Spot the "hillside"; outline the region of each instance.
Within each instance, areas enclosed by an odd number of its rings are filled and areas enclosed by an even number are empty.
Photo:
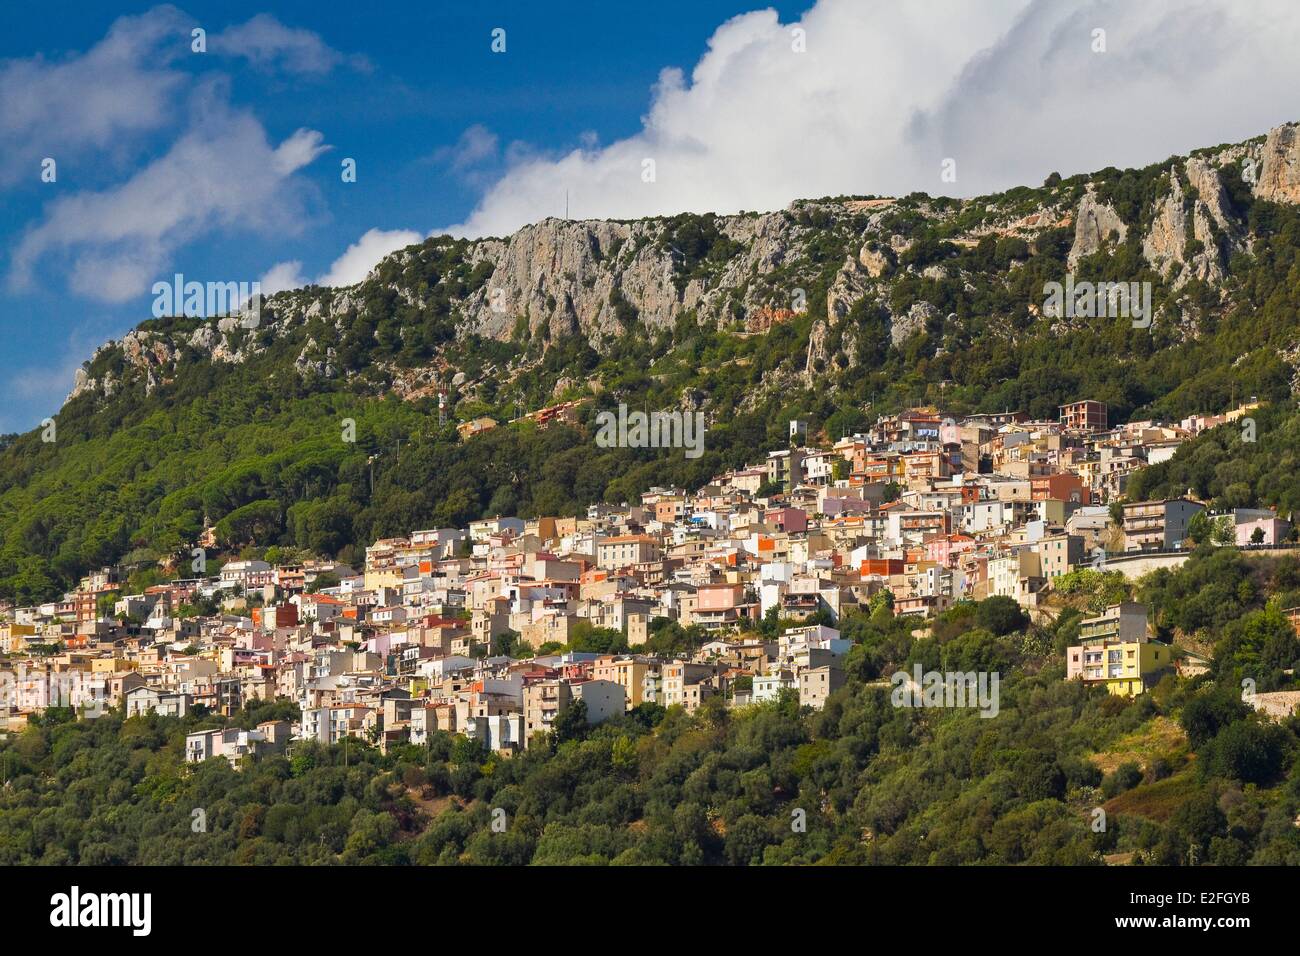
[[[1274,723],[1249,710],[1235,690],[1243,673],[1259,676],[1261,691],[1276,685],[1300,657],[1300,643],[1275,603],[1300,598],[1298,560],[1247,558],[1230,549],[1203,548],[1181,569],[1132,588],[1118,576],[1080,570],[1073,594],[1101,601],[1132,596],[1149,603],[1161,633],[1201,631],[1216,644],[1213,673],[1189,679],[1170,675],[1133,701],[1065,677],[1063,647],[1077,639],[1083,612],[1066,608],[1049,627],[1036,626],[1006,597],[959,604],[938,616],[926,638],[885,606],[845,618],[847,683],[819,710],[799,706],[797,694],[735,710],[714,696],[694,714],[648,702],[592,728],[580,718],[556,721],[556,734],[508,758],[458,734],[434,732],[426,745],[397,744],[384,752],[356,737],[330,746],[303,740],[287,755],[185,764],[185,733],[298,714],[292,701],[256,702],[229,718],[193,711],[185,717],[124,716],[121,707],[92,721],[52,707],[0,742],[0,864],[686,864],[1019,864],[1294,865],[1300,862],[1300,764],[1296,760],[1296,718]],[[1001,672],[999,713],[990,720],[971,707],[899,707],[891,701],[890,674],[914,667]]]
[[[543,221],[502,240],[431,239],[390,256],[361,284],[347,289],[304,288],[270,297],[254,330],[236,319],[156,318],[94,353],[56,419],[57,440],[44,442],[40,430],[4,439],[0,455],[0,597],[30,602],[59,594],[89,568],[124,559],[144,566],[187,551],[207,524],[216,525],[223,548],[290,547],[349,557],[373,538],[424,525],[457,525],[487,513],[556,514],[602,499],[623,500],[651,483],[694,485],[783,441],[785,420],[798,415],[834,439],[877,413],[923,402],[962,412],[1015,408],[1050,417],[1061,402],[1086,397],[1108,402],[1113,420],[1217,411],[1250,394],[1274,403],[1273,419],[1250,456],[1289,433],[1299,357],[1300,143],[1291,124],[1245,143],[1211,148],[1138,170],[1109,169],[979,198],[825,198],[767,214],[690,215],[630,222]],[[598,447],[590,439],[590,417],[621,400],[635,407],[700,409],[711,422],[702,458]],[[1185,463],[1211,438],[1190,445],[1142,487],[1172,487],[1194,476],[1205,493],[1291,508],[1300,501],[1293,470],[1260,459],[1276,478],[1239,487],[1237,450],[1225,445],[1210,474],[1189,476]],[[1153,321],[1043,314],[1046,285],[1069,274],[1077,281],[1151,282]],[[586,396],[585,424],[500,428],[462,442],[453,423],[486,414],[502,421],[557,401]],[[449,421],[439,425],[438,391],[448,395]],[[343,441],[345,418],[356,421],[356,443]]]

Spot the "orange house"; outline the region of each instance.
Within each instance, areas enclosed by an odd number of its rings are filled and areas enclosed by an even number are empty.
[[[905,562],[900,559],[866,559],[861,562],[860,571],[862,577],[876,576],[885,577],[904,573]]]

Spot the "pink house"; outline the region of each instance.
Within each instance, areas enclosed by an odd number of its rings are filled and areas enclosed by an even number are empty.
[[[1292,526],[1290,522],[1271,514],[1265,517],[1252,517],[1245,520],[1240,520],[1235,524],[1236,544],[1241,547],[1256,543],[1251,539],[1257,529],[1262,530],[1263,539],[1257,543],[1264,545],[1275,545],[1285,541],[1289,537]]]
[[[789,533],[805,532],[807,528],[807,513],[800,508],[769,508],[764,513],[764,522],[778,531]]]
[[[823,498],[821,506],[822,513],[829,517],[833,517],[843,514],[861,514],[870,512],[872,506],[870,501],[851,497],[835,497],[827,495]]]
[[[739,584],[721,583],[702,585],[697,589],[697,611],[704,612],[710,612],[725,611],[735,609],[743,600],[743,586]]]
[[[976,545],[974,539],[964,534],[948,534],[950,535],[934,536],[925,542],[925,556],[927,561],[947,567],[955,567],[957,560],[962,553],[971,549]]]

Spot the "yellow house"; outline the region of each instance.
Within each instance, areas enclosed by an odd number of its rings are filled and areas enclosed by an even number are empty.
[[[649,668],[648,661],[635,658],[620,658],[610,656],[598,658],[593,667],[593,679],[611,681],[622,686],[625,692],[625,708],[630,710],[644,702],[644,681]]]
[[[1099,616],[1083,620],[1080,625],[1081,644],[1067,648],[1067,679],[1080,679],[1089,684],[1104,684],[1109,694],[1134,697],[1149,688],[1160,675],[1174,666],[1171,646],[1148,640],[1146,634],[1146,606],[1132,602],[1126,602],[1109,608]]]
[[[1068,676],[1081,678],[1085,683],[1104,684],[1109,694],[1134,698],[1153,684],[1153,678],[1174,665],[1170,646],[1154,642],[1126,642],[1104,643],[1099,642],[1068,648]]]
[[[377,590],[384,587],[396,589],[402,586],[404,578],[403,569],[395,567],[371,570],[367,569],[364,573],[364,586],[366,590]]]
[[[7,653],[14,653],[21,652],[26,644],[23,638],[33,638],[37,633],[36,625],[13,623],[15,622],[0,622],[0,652]]]
[[[90,661],[91,672],[96,674],[107,673],[116,673],[137,670],[137,662],[118,657],[108,657],[106,658],[95,658]]]

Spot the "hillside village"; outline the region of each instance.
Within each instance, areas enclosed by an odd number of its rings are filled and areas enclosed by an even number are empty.
[[[371,12],[270,4],[131,5],[12,5],[0,68],[0,194],[6,199],[0,427],[0,869],[24,867],[11,907],[39,933],[194,939],[198,898],[266,883],[242,925],[302,945],[304,923],[281,901],[287,884],[339,897],[339,867],[420,867],[420,883],[454,881],[457,902],[511,904],[502,868],[566,867],[566,890],[588,873],[604,899],[626,868],[665,867],[708,882],[709,916],[732,867],[778,867],[796,882],[831,867],[873,869],[872,909],[903,914],[934,898],[957,925],[1032,908],[1058,934],[1063,897],[1091,903],[1070,921],[1082,931],[1262,929],[1291,902],[1274,870],[1300,864],[1300,114],[1293,99],[1300,7],[1227,3],[933,4],[812,0],[801,7],[718,3],[671,7],[494,5],[492,17],[406,0]],[[1052,867],[1052,880],[1026,882],[1019,867]]]
[[[246,556],[226,561],[216,574],[179,579],[124,594],[125,568],[104,568],[58,601],[31,607],[0,606],[6,731],[14,732],[48,706],[72,707],[91,719],[106,707],[181,716],[201,708],[228,716],[255,701],[291,700],[301,718],[189,735],[189,760],[283,751],[293,738],[333,744],[353,736],[382,746],[422,742],[438,730],[467,735],[503,753],[526,748],[577,703],[591,725],[650,703],[695,712],[713,698],[732,708],[795,694],[800,705],[818,709],[845,681],[839,622],[849,611],[887,606],[919,628],[958,601],[1003,597],[1033,614],[1045,604],[1057,580],[1081,568],[1116,570],[1136,579],[1156,561],[1182,561],[1198,520],[1220,544],[1246,548],[1294,547],[1290,517],[1251,508],[1211,515],[1197,500],[1121,502],[1129,477],[1209,427],[1247,425],[1252,403],[1218,416],[1109,425],[1105,404],[1085,400],[1062,407],[1057,421],[1032,421],[1019,412],[954,418],[935,408],[911,409],[824,448],[809,445],[806,422],[790,421],[790,445],[694,490],[652,487],[634,503],[593,505],[578,517],[495,517],[373,542],[358,570],[330,560],[275,565]],[[1174,667],[1192,674],[1205,662],[1150,639],[1144,607],[1126,602],[1082,623],[1079,645],[1067,650],[1067,677],[1104,685],[1113,695],[1138,696]]]

